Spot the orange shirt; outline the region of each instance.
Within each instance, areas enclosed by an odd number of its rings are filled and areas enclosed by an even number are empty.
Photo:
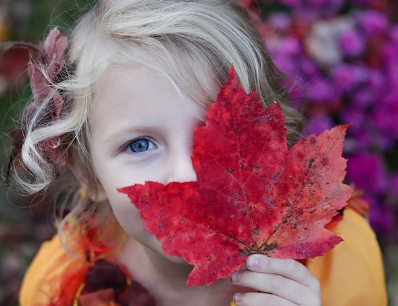
[[[383,267],[380,250],[374,234],[365,218],[360,215],[352,209],[347,207],[344,212],[343,220],[337,226],[331,230],[345,240],[321,257],[306,260],[306,266],[321,283],[322,306],[386,306],[387,302]],[[48,305],[49,298],[60,285],[53,281],[58,275],[84,266],[84,262],[76,258],[71,259],[61,246],[58,238],[56,235],[51,241],[45,242],[26,273],[20,294],[20,306],[29,306]]]

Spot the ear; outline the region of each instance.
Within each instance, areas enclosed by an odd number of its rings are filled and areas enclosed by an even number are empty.
[[[81,186],[85,191],[86,197],[87,197],[94,202],[98,203],[107,202],[108,200],[106,193],[102,186],[94,176],[88,171],[88,166],[83,163],[76,144],[75,143],[70,147],[66,161],[67,166]]]

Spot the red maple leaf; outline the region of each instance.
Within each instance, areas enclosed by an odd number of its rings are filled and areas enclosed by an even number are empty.
[[[317,136],[311,135],[288,150],[283,116],[280,106],[276,103],[265,109],[255,92],[248,95],[238,83],[232,67],[227,83],[218,95],[217,102],[209,107],[205,126],[195,128],[192,162],[197,175],[197,182],[171,183],[165,185],[150,181],[118,190],[127,194],[138,209],[146,229],[160,240],[164,254],[181,257],[194,266],[188,278],[187,286],[211,284],[219,279],[228,277],[243,265],[250,254],[259,253],[272,257],[300,259],[309,258],[322,255],[343,240],[323,227],[347,204],[353,190],[342,182],[345,176],[346,160],[341,157],[344,137],[347,126],[338,126]]]

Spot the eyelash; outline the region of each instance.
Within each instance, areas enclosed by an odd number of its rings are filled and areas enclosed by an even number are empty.
[[[128,152],[136,155],[145,153],[147,151],[158,148],[158,147],[154,142],[149,139],[145,137],[140,137],[132,140],[124,146],[124,151],[126,151]],[[139,152],[134,152],[131,148],[132,145],[136,142],[141,141],[139,140],[144,140],[148,142],[148,147],[146,150]],[[151,144],[155,147],[154,148],[150,148]]]

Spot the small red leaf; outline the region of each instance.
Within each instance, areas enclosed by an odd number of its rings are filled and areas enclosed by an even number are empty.
[[[283,116],[280,106],[276,103],[265,109],[254,91],[248,95],[238,83],[232,67],[229,78],[219,95],[217,101],[209,107],[205,126],[195,128],[192,162],[197,175],[197,182],[173,183],[166,185],[154,182],[118,189],[127,194],[138,209],[148,231],[158,238],[166,255],[181,257],[194,266],[186,286],[212,284],[220,278],[226,278],[243,265],[250,254],[259,253],[272,257],[302,259],[321,255],[343,240],[324,228],[350,198],[353,189],[342,183],[345,175],[346,160],[341,157],[344,137],[347,126],[339,126],[318,136],[309,136],[288,150]]]

